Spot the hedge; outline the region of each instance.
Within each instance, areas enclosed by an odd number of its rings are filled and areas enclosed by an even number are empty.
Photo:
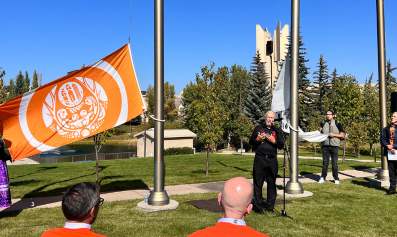
[[[171,148],[164,150],[164,156],[176,155],[187,154],[193,154],[194,152],[192,148],[188,147],[183,147],[179,148]]]

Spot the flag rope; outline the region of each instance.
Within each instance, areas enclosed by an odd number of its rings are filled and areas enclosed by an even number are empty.
[[[154,117],[154,115],[150,115],[149,113],[149,118],[150,116],[153,120],[161,122],[165,122],[165,120],[161,120]]]
[[[132,8],[132,0],[131,1],[130,10],[130,14],[129,29],[129,36],[128,43],[130,43],[130,34],[131,22]]]

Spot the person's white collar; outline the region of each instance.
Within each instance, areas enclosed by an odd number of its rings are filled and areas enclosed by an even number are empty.
[[[87,228],[91,230],[92,228],[93,227],[89,224],[83,223],[72,223],[66,222],[64,226],[64,228],[72,229],[76,229]]]
[[[241,219],[229,218],[222,218],[218,220],[218,224],[220,222],[224,222],[233,224],[237,225],[246,226],[246,225],[245,221]]]

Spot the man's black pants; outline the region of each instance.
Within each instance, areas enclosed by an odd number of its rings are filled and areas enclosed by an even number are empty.
[[[389,190],[391,191],[395,191],[396,189],[396,177],[397,161],[393,160],[388,160],[388,166],[390,181],[390,186]]]
[[[276,185],[276,179],[278,172],[278,164],[277,157],[262,156],[256,155],[254,161],[253,169],[254,193],[253,208],[259,210],[265,209],[268,210],[274,210],[275,201],[277,196]],[[263,197],[262,194],[262,190],[265,177],[267,182],[267,196],[266,203],[262,202]]]
[[[331,156],[332,166],[332,173],[334,180],[339,180],[338,175],[338,163],[337,165],[338,157],[339,147],[335,146],[323,146],[322,148],[323,158],[323,162],[322,173],[321,177],[323,177],[325,181],[327,175],[329,163],[330,156]]]

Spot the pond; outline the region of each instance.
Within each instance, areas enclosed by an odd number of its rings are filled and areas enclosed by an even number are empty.
[[[43,157],[47,157],[66,156],[71,155],[88,154],[95,153],[95,149],[93,144],[81,143],[73,143],[75,144],[70,144],[47,151],[40,153],[40,157],[45,158]],[[113,143],[108,143],[103,145],[99,152],[100,153],[110,153],[131,152],[137,152],[137,148],[136,143],[128,142],[121,142],[117,143],[111,142]]]

